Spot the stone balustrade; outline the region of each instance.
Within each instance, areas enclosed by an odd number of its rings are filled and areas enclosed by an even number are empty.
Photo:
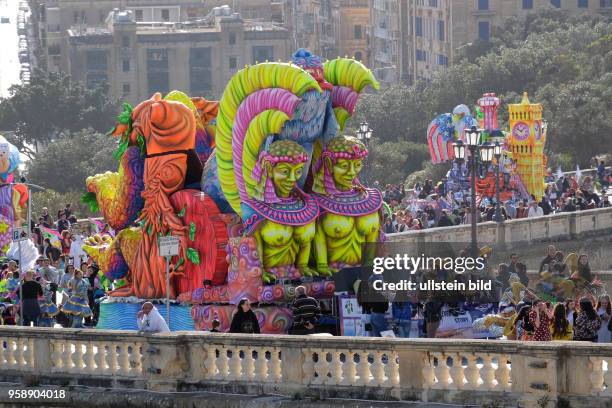
[[[612,208],[606,208],[580,211],[569,213],[563,213],[533,218],[525,218],[505,221],[504,223],[486,222],[478,224],[478,241],[485,243],[495,243],[509,249],[518,247],[525,244],[540,241],[550,241],[574,239],[586,237],[591,235],[612,233]],[[469,224],[455,226],[435,228],[400,233],[388,234],[388,241],[402,243],[445,242],[471,242],[471,232]]]
[[[601,408],[612,401],[612,346],[578,342],[530,342],[444,339],[398,339],[339,337],[208,334],[200,332],[178,332],[170,334],[144,335],[135,332],[34,328],[2,326],[0,330],[0,380],[44,384],[146,389],[160,391],[184,391],[207,390],[245,394],[279,394],[291,397],[350,398],[381,400],[416,400],[466,404],[506,402],[525,407],[549,407],[566,400],[573,407]]]

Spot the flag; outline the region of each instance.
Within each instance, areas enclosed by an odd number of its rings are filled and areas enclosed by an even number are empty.
[[[581,177],[581,171],[578,164],[577,163],[576,168],[575,176],[576,182],[580,183],[579,182]]]
[[[560,165],[557,170],[556,177],[558,179],[562,178],[563,177],[563,173]]]
[[[50,228],[40,225],[40,230],[43,236],[43,239],[49,239],[52,246],[54,246],[58,248],[61,248],[61,236],[57,230],[54,230]]]

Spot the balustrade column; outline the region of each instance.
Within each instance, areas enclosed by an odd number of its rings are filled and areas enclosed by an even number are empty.
[[[507,364],[508,360],[510,360],[510,355],[502,354],[497,356],[498,363],[498,367],[495,371],[495,378],[497,382],[495,389],[498,390],[505,391],[510,390],[511,386],[510,381],[510,370]]]
[[[370,364],[368,360],[368,351],[364,350],[360,350],[358,355],[359,357],[359,362],[357,368],[359,378],[358,383],[360,385],[365,385],[369,384],[371,372],[370,371]]]
[[[276,347],[271,350],[270,365],[270,377],[271,381],[277,382],[281,382],[283,379],[282,374],[283,376],[282,366],[283,364],[282,359],[287,354],[282,354],[281,348]]]
[[[462,358],[460,353],[452,353],[452,366],[449,373],[452,381],[452,383],[448,385],[450,389],[463,389],[464,387],[465,378],[464,369],[462,365]]]
[[[467,389],[474,390],[479,387],[480,372],[477,366],[476,361],[476,356],[471,353],[464,356],[467,361],[467,367],[464,371],[464,375],[467,382],[463,387]]]
[[[31,344],[33,356],[32,357],[33,363],[35,370],[38,374],[47,374],[51,373],[53,353],[52,347],[51,340],[45,337],[45,338],[38,337],[31,340]]]
[[[317,375],[312,382],[314,384],[324,384],[327,380],[327,375],[329,371],[329,364],[327,361],[327,352],[323,350],[319,349],[315,351],[317,355],[317,361],[314,366],[315,371]]]
[[[350,350],[344,353],[345,357],[345,361],[342,365],[343,378],[340,383],[342,385],[352,385],[356,383],[357,366],[354,360],[355,354]]]
[[[296,352],[294,348],[280,347],[279,350],[282,356],[281,367],[281,376],[283,383],[292,384],[303,384],[308,377],[304,369],[304,365],[306,362],[307,351],[303,352]]]
[[[313,358],[314,350],[309,348],[305,348],[307,349],[303,349],[303,362],[302,366],[303,376],[303,384],[308,384],[313,383],[315,370]],[[287,367],[285,364],[285,373],[287,370],[291,370],[291,367]]]

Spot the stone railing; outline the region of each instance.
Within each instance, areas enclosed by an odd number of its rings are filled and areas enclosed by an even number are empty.
[[[612,400],[612,346],[578,342],[522,342],[483,340],[397,339],[338,337],[209,334],[194,332],[181,332],[159,335],[142,335],[137,332],[0,327],[0,381],[9,382],[23,381],[30,384],[79,385],[110,388],[130,388],[163,391],[187,391],[206,390],[242,394],[279,394],[297,398],[354,398],[376,400],[419,400],[460,404],[511,403],[526,407],[552,407],[564,400],[573,406],[598,407],[595,402]]]
[[[525,218],[506,221],[502,223],[486,222],[478,224],[478,241],[485,243],[496,243],[510,248],[536,241],[551,241],[581,238],[589,235],[604,234],[612,232],[612,207],[557,214],[533,218]],[[425,229],[425,230],[388,234],[388,241],[393,242],[415,243],[426,242],[470,242],[471,232],[469,224],[455,226]]]

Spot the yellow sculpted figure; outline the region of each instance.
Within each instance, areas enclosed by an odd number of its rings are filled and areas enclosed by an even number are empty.
[[[316,159],[314,169],[313,195],[318,203],[321,214],[317,220],[315,240],[315,256],[318,273],[327,275],[344,267],[361,265],[374,256],[375,246],[370,244],[367,255],[362,252],[364,242],[373,243],[380,239],[380,216],[379,211],[383,202],[382,195],[379,190],[364,187],[358,180],[358,175],[362,168],[363,160],[367,155],[367,150],[361,142],[352,137],[338,136],[331,140]]]
[[[258,252],[264,269],[263,280],[268,283],[278,277],[284,277],[294,275],[289,269],[297,268],[300,275],[313,276],[316,272],[308,267],[312,242],[315,234],[315,221],[318,214],[318,208],[314,198],[306,194],[297,187],[297,182],[302,175],[308,156],[304,148],[293,141],[285,140],[272,143],[267,151],[262,152],[252,174],[256,184],[252,198],[242,203],[243,220],[246,234],[256,237]]]

